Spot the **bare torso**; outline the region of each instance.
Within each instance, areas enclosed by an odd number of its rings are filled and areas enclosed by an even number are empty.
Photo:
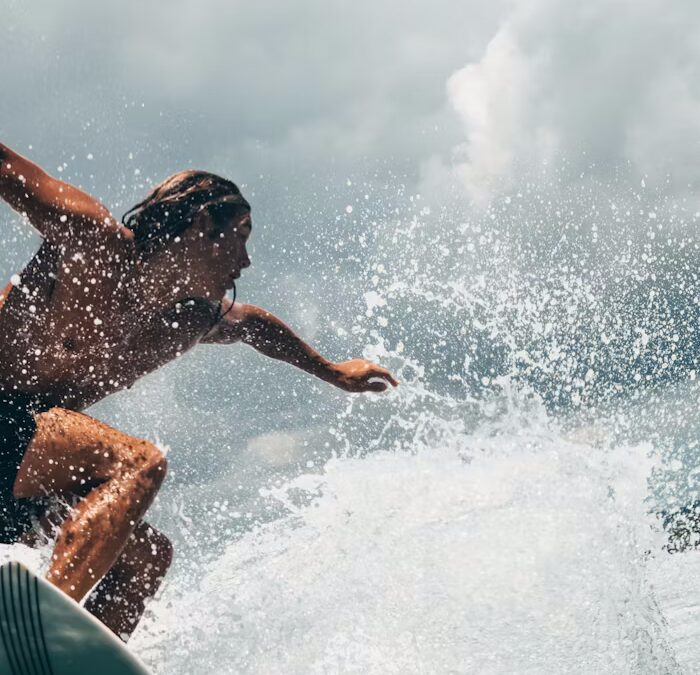
[[[131,386],[136,380],[180,355],[195,345],[211,328],[217,319],[218,307],[212,302],[201,299],[183,299],[157,311],[143,311],[148,304],[138,291],[139,285],[134,278],[138,273],[131,242],[113,239],[99,250],[64,249],[59,245],[45,241],[21,274],[19,285],[8,284],[0,293],[0,388],[38,395],[46,405],[81,410],[114,392]]]
[[[201,342],[230,345],[241,340],[269,357],[282,360],[348,391],[381,391],[397,383],[387,370],[360,358],[337,364],[323,358],[281,321],[262,308],[230,301],[223,296],[250,261],[245,245],[251,229],[250,212],[232,213],[224,225],[206,208],[200,208],[177,236],[159,241],[156,252],[145,246],[136,253],[136,231],[120,224],[102,204],[82,190],[51,177],[38,166],[0,143],[0,198],[29,219],[44,241],[24,271],[0,292],[0,394],[16,391],[36,397],[47,410],[34,412],[35,429],[27,446],[22,448],[23,455],[12,485],[12,496],[18,500],[57,496],[68,502],[79,496],[60,524],[47,578],[78,602],[94,587],[85,605],[119,635],[131,632],[169,565],[172,549],[166,537],[142,521],[164,478],[167,462],[155,444],[131,437],[78,411],[131,384]],[[200,180],[202,172],[183,172],[165,181],[172,187],[171,181]],[[17,522],[11,540],[27,524]],[[210,199],[209,182],[199,191]],[[224,180],[210,174],[206,180]]]

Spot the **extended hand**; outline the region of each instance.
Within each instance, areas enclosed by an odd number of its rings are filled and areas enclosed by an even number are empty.
[[[333,383],[337,386],[349,392],[383,391],[388,388],[388,383],[395,387],[399,383],[388,370],[364,359],[354,359],[344,362],[335,364],[333,369],[336,374],[336,378]]]

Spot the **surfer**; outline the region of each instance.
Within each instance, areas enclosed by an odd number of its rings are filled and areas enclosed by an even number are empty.
[[[137,380],[199,344],[248,344],[267,356],[282,360],[349,392],[381,391],[398,384],[389,371],[361,358],[334,364],[320,355],[274,315],[256,306],[228,300],[226,293],[250,262],[245,246],[251,231],[251,208],[233,182],[204,171],[182,171],[162,182],[119,222],[95,197],[51,176],[25,157],[0,144],[0,197],[25,217],[43,238],[40,247],[26,267],[0,293],[0,543],[29,542],[39,520],[45,529],[56,528],[56,539],[46,578],[78,602],[89,593],[85,607],[125,641],[137,624],[147,600],[156,592],[172,559],[172,544],[143,519],[166,475],[166,459],[154,444],[118,431],[81,412],[110,394],[129,387]],[[60,514],[48,505],[57,499],[68,505]]]

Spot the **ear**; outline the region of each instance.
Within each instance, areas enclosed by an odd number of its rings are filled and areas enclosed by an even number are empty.
[[[213,229],[214,225],[209,214],[206,209],[202,209],[194,215],[191,227],[189,229],[195,238],[206,238]]]

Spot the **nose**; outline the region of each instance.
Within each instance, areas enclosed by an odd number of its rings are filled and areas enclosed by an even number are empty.
[[[246,255],[241,261],[240,267],[243,269],[248,268],[251,264],[251,262],[248,256]]]

